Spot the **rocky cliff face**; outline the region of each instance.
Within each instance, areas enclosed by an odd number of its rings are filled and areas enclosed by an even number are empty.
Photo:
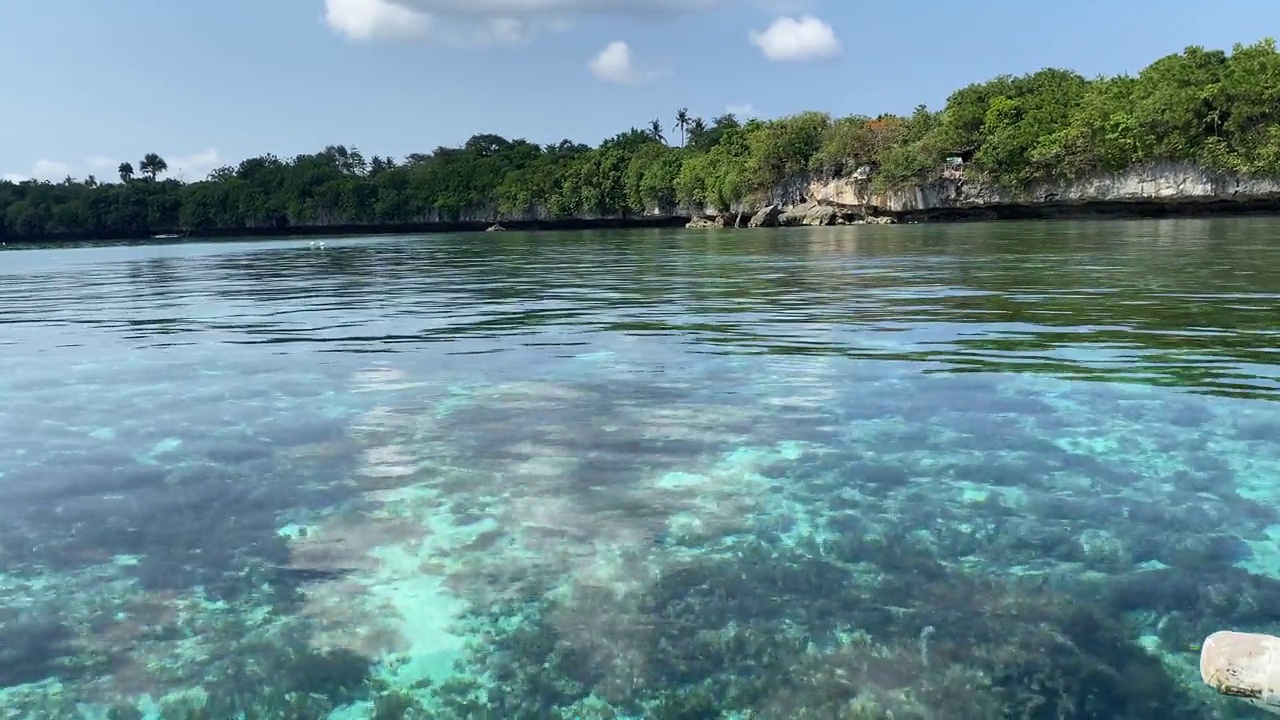
[[[762,199],[733,208],[733,214],[755,215],[761,224],[833,224],[869,218],[922,219],[954,217],[1019,217],[1040,215],[1141,212],[1180,209],[1192,211],[1199,209],[1255,209],[1280,210],[1280,178],[1217,174],[1191,163],[1162,163],[1132,168],[1120,173],[1099,175],[1071,182],[1038,184],[1014,193],[979,179],[955,172],[926,184],[884,192],[874,192],[870,181],[848,177],[798,176],[769,190]],[[763,210],[777,207],[782,212],[759,215]],[[815,207],[834,208],[816,215]]]
[[[1014,192],[961,172],[950,172],[932,182],[878,193],[867,179],[813,175],[798,175],[758,197],[734,206],[727,214],[712,208],[649,208],[642,214],[622,216],[593,215],[566,219],[556,217],[541,207],[516,215],[499,213],[496,207],[474,209],[455,219],[432,215],[421,220],[428,224],[489,225],[497,221],[509,227],[561,227],[666,224],[691,218],[690,225],[700,227],[815,225],[943,219],[1144,214],[1205,211],[1264,210],[1280,212],[1280,178],[1214,174],[1193,163],[1160,163],[1063,183],[1043,183]]]

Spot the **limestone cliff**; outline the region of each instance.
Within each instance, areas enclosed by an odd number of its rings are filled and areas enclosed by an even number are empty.
[[[1136,214],[1161,211],[1232,210],[1280,210],[1280,178],[1211,173],[1196,164],[1171,162],[1131,168],[1119,173],[1098,175],[1068,182],[1039,183],[1016,192],[1004,189],[971,174],[952,171],[932,182],[878,193],[869,180],[850,177],[798,176],[771,189],[760,198],[733,208],[731,226],[739,213],[755,219],[741,224],[833,224],[871,217],[913,220],[970,217],[1019,217],[1067,214]],[[818,211],[814,208],[834,208],[836,212]]]
[[[950,171],[933,181],[889,191],[876,191],[870,180],[809,174],[796,176],[722,213],[713,208],[651,207],[642,212],[619,215],[584,214],[573,218],[560,217],[539,206],[520,213],[502,213],[495,207],[481,207],[454,216],[430,212],[400,230],[484,230],[498,223],[508,229],[592,228],[687,225],[694,227],[763,227],[779,225],[829,225],[849,223],[1103,215],[1141,215],[1252,210],[1280,212],[1280,178],[1214,174],[1192,163],[1161,163],[1069,182],[1039,184],[1016,192],[998,187],[976,174]],[[366,228],[354,226],[344,232],[388,231],[388,227]]]

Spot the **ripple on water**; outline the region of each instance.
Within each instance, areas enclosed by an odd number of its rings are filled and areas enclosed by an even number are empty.
[[[1247,254],[1223,254],[1221,244],[1274,233],[1275,220],[1174,221],[799,229],[729,236],[656,232],[405,238],[332,240],[324,256],[287,241],[17,251],[0,276],[10,347],[0,422],[0,717],[177,718],[257,712],[264,717],[403,718],[427,707],[438,717],[904,717],[1205,718],[1250,716],[1201,689],[1193,647],[1219,628],[1280,632],[1280,415],[1270,326],[1280,306],[1279,250],[1253,242]],[[1174,231],[1180,252],[1152,255],[1150,244]]]

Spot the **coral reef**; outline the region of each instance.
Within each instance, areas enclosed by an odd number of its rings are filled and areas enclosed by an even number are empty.
[[[1194,644],[1215,628],[1280,629],[1275,493],[1266,479],[1280,467],[1280,451],[1265,441],[1270,414],[1222,411],[1221,399],[1173,399],[1151,388],[964,375],[915,378],[908,393],[892,375],[865,384],[831,383],[828,364],[787,359],[763,378],[728,359],[703,369],[753,393],[701,398],[685,378],[630,383],[606,355],[589,361],[607,366],[543,380],[485,384],[416,383],[403,371],[361,372],[342,434],[323,422],[261,442],[247,439],[162,444],[163,464],[76,451],[89,475],[64,474],[48,487],[19,470],[5,481],[73,521],[67,537],[35,536],[33,523],[6,526],[3,552],[13,571],[0,579],[0,717],[178,720],[205,718],[655,718],[1182,719],[1257,717],[1194,683]],[[96,527],[88,521],[103,492],[134,498],[163,489],[160,505],[130,507]],[[164,512],[144,533],[129,530],[157,506]]]

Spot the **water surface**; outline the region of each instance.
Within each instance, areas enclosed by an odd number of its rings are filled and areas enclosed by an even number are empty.
[[[1199,687],[1196,646],[1213,629],[1280,631],[1280,220],[1228,219],[713,231],[450,235],[329,240],[322,251],[296,240],[5,249],[0,255],[0,398],[0,718],[897,718],[1180,718],[1253,717]]]

